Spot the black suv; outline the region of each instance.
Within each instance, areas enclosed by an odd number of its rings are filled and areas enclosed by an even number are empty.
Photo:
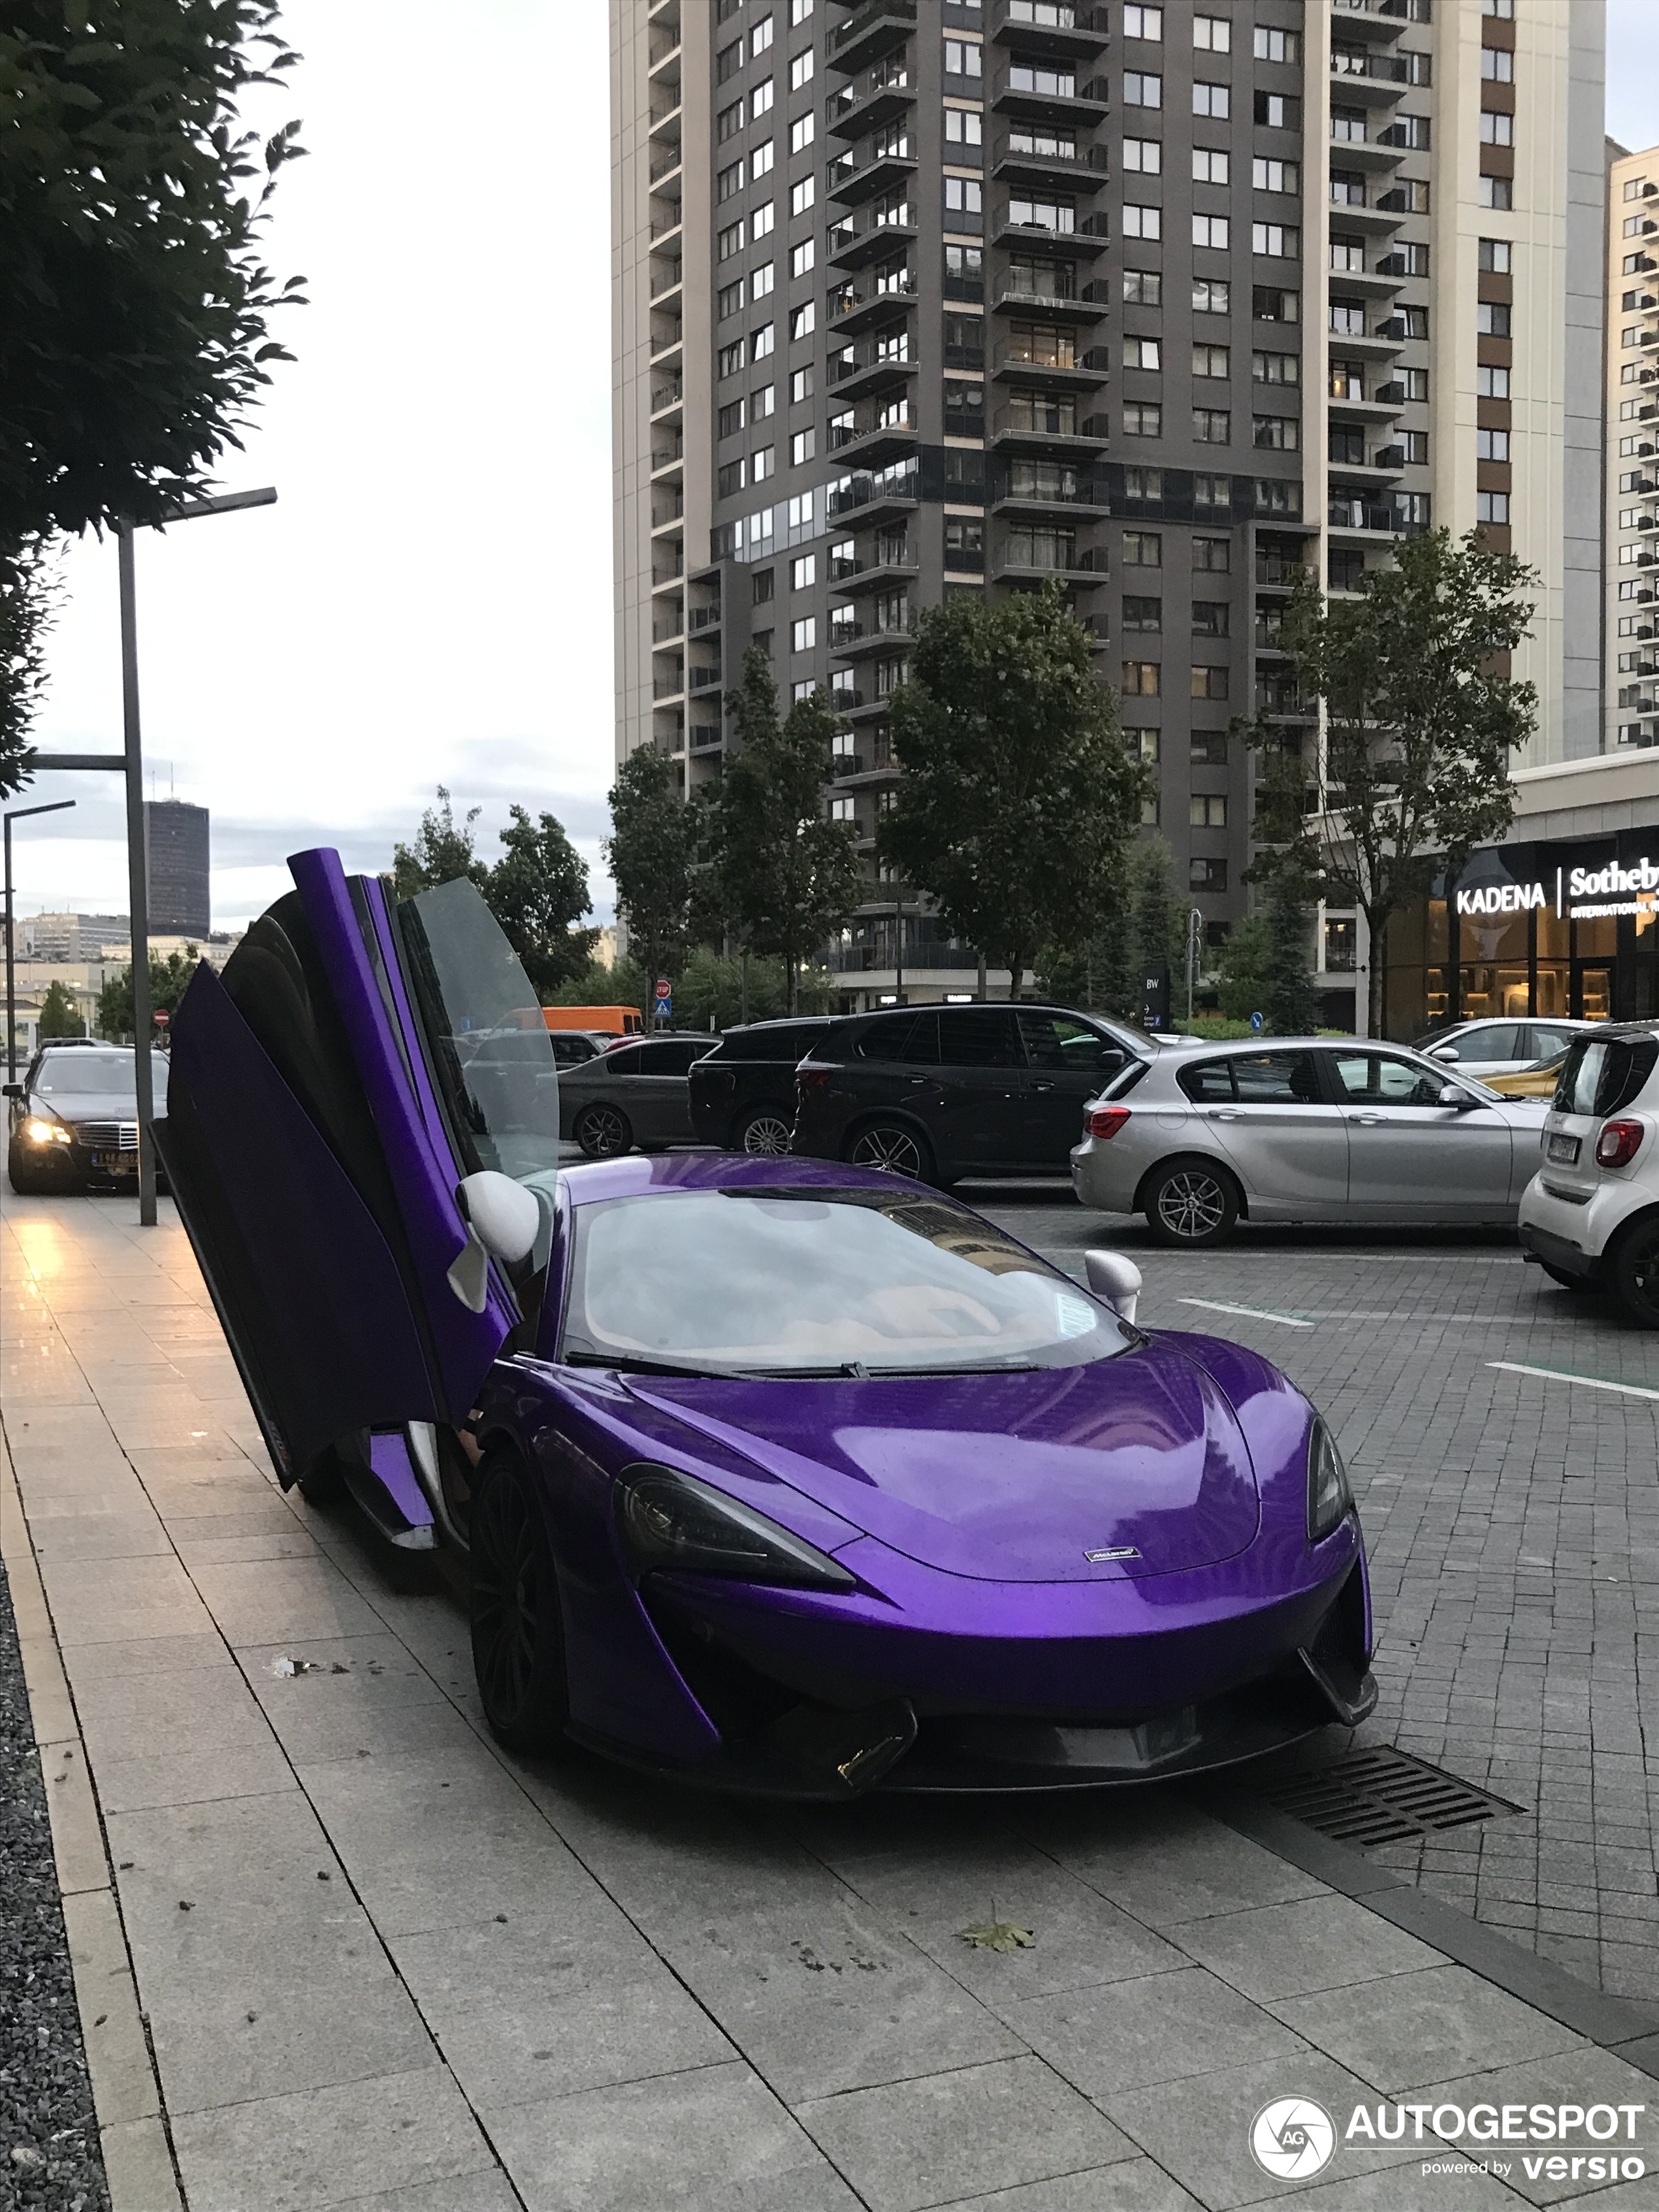
[[[795,1067],[833,1026],[832,1017],[781,1018],[726,1030],[717,1045],[691,1067],[690,1081],[690,1120],[696,1141],[720,1148],[771,1156],[788,1152],[796,1107]]]
[[[8,1172],[11,1188],[21,1196],[137,1182],[138,1162],[135,1057],[132,1048],[90,1040],[48,1041],[40,1046],[21,1081],[4,1085],[9,1108]],[[165,1112],[168,1063],[165,1052],[152,1052],[152,1081],[155,1113]]]
[[[1133,1059],[1147,1060],[1158,1049],[1155,1040],[1127,1024],[1049,1006],[975,1004],[894,1009],[831,1022],[797,1072],[797,1109],[791,1149],[799,1155],[856,1162],[943,1185],[978,1175],[1067,1173],[1070,1151],[1082,1135],[1084,1104]]]

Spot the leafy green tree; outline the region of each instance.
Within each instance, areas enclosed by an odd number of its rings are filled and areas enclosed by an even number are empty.
[[[559,821],[545,811],[533,823],[522,805],[509,807],[509,826],[498,834],[506,853],[488,872],[481,889],[539,996],[586,969],[598,931],[574,927],[591,906],[586,866],[574,850]]]
[[[1293,879],[1280,879],[1270,890],[1267,921],[1268,946],[1266,966],[1264,1012],[1267,1029],[1278,1036],[1311,1035],[1317,1023],[1318,1002],[1309,962],[1314,915]]]
[[[1267,1019],[1271,934],[1267,917],[1257,914],[1236,921],[1218,958],[1218,1000],[1223,1014],[1234,1021],[1247,1021],[1252,1013],[1260,1011]]]
[[[37,1024],[38,1033],[41,1038],[78,1038],[85,1036],[85,1024],[71,993],[63,981],[53,980],[41,1000]]]
[[[1536,689],[1509,677],[1509,658],[1528,632],[1534,608],[1522,596],[1539,580],[1518,558],[1487,550],[1476,531],[1455,544],[1443,528],[1405,538],[1389,568],[1369,572],[1362,599],[1328,604],[1312,577],[1297,587],[1287,607],[1284,632],[1305,696],[1324,702],[1326,721],[1322,804],[1307,807],[1308,769],[1261,716],[1243,732],[1260,756],[1254,880],[1289,883],[1305,903],[1320,896],[1364,911],[1369,926],[1368,1030],[1382,1034],[1388,927],[1395,913],[1426,896],[1437,873],[1455,877],[1474,849],[1502,836],[1514,817],[1511,758],[1536,727]]]
[[[1009,969],[1015,999],[1037,947],[1074,951],[1097,936],[1123,896],[1127,854],[1143,795],[1144,771],[1125,750],[1112,696],[1095,675],[1091,636],[1053,584],[994,605],[966,596],[923,611],[912,651],[909,680],[895,693],[889,716],[890,737],[904,773],[879,834],[880,850],[912,884],[933,899],[948,930],[984,951],[988,963]]]
[[[1146,980],[1161,969],[1168,975],[1170,988],[1169,1016],[1172,1022],[1178,1009],[1183,1011],[1189,905],[1176,896],[1173,854],[1162,836],[1144,838],[1135,854],[1132,874],[1134,885],[1134,938],[1137,964],[1133,983],[1138,994],[1143,989]]]
[[[635,1008],[643,1017],[649,1008],[653,981],[636,960],[625,957],[609,968],[591,958],[586,966],[563,984],[543,994],[543,1004],[559,1006],[617,1006]]]
[[[291,123],[263,144],[239,125],[239,106],[249,88],[277,84],[296,58],[276,32],[277,0],[9,0],[0,16],[0,603],[13,602],[0,617],[0,789],[11,790],[26,770],[17,735],[40,688],[27,639],[43,622],[40,549],[52,534],[161,520],[180,499],[199,492],[286,349],[270,335],[272,311],[300,301],[299,277],[280,284],[260,259],[259,237],[277,171],[302,151]]]
[[[784,962],[787,1010],[797,1009],[801,966],[867,896],[851,825],[830,822],[823,812],[823,787],[831,774],[831,740],[841,722],[823,688],[780,717],[777,690],[766,655],[753,647],[744,655],[740,684],[726,697],[739,751],[728,761],[711,806],[714,899],[732,934],[752,952]]]
[[[0,544],[0,799],[12,796],[33,773],[33,753],[27,737],[46,681],[45,638],[55,614],[58,589],[57,575],[47,549],[38,537]]]
[[[400,901],[452,880],[468,879],[483,890],[489,880],[489,869],[476,854],[474,827],[483,810],[473,806],[459,823],[455,821],[449,789],[439,785],[436,794],[438,805],[424,813],[412,844],[395,843],[393,857],[394,891]]]
[[[615,884],[618,914],[627,930],[629,945],[651,976],[678,976],[684,959],[690,918],[696,862],[707,830],[701,802],[682,799],[678,774],[668,757],[650,744],[638,746],[622,765],[609,796],[613,830],[602,847]]]
[[[172,952],[164,958],[152,952],[149,964],[151,1009],[173,1016],[200,962],[197,948],[188,945],[183,952]],[[98,1035],[107,1039],[132,1042],[134,1028],[132,969],[130,963],[103,984],[98,1000],[96,1023]]]
[[[737,1024],[746,1012],[750,1021],[774,1018],[785,1013],[787,985],[781,961],[750,958],[745,987],[743,961],[705,948],[693,949],[676,981],[675,1025],[681,1028],[706,1029],[711,1021],[717,1030]]]

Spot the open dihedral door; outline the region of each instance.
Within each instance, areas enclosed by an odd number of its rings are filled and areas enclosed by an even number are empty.
[[[462,1423],[517,1315],[510,1288],[493,1267],[471,1269],[465,1297],[452,1272],[470,1245],[454,1187],[482,1158],[476,1127],[489,1123],[457,1079],[457,1041],[427,1031],[471,1024],[406,969],[404,933],[377,880],[345,878],[336,854],[324,850],[290,860],[297,888],[253,924],[220,976],[201,965],[173,1022],[167,1116],[155,1125],[158,1152],[283,1486],[335,1449],[348,1479],[389,1532],[429,1540],[435,1498],[401,1440],[410,1424]],[[471,885],[445,885],[435,912],[407,931],[425,971],[434,969],[427,939],[447,927],[490,954],[492,994],[536,1006],[510,950]],[[535,1095],[544,1151],[556,1158],[556,1085]]]

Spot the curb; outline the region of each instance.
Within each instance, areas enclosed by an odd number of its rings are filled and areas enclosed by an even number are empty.
[[[4,1435],[0,1427],[0,1553],[8,1577],[45,1791],[83,2043],[112,2212],[184,2212],[158,2077],[143,2014],[88,1762]]]

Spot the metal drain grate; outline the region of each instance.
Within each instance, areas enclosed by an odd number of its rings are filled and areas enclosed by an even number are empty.
[[[1262,1793],[1275,1808],[1331,1838],[1364,1846],[1418,1838],[1523,1809],[1409,1755],[1389,1747],[1356,1752],[1316,1770],[1305,1770],[1268,1784]]]

